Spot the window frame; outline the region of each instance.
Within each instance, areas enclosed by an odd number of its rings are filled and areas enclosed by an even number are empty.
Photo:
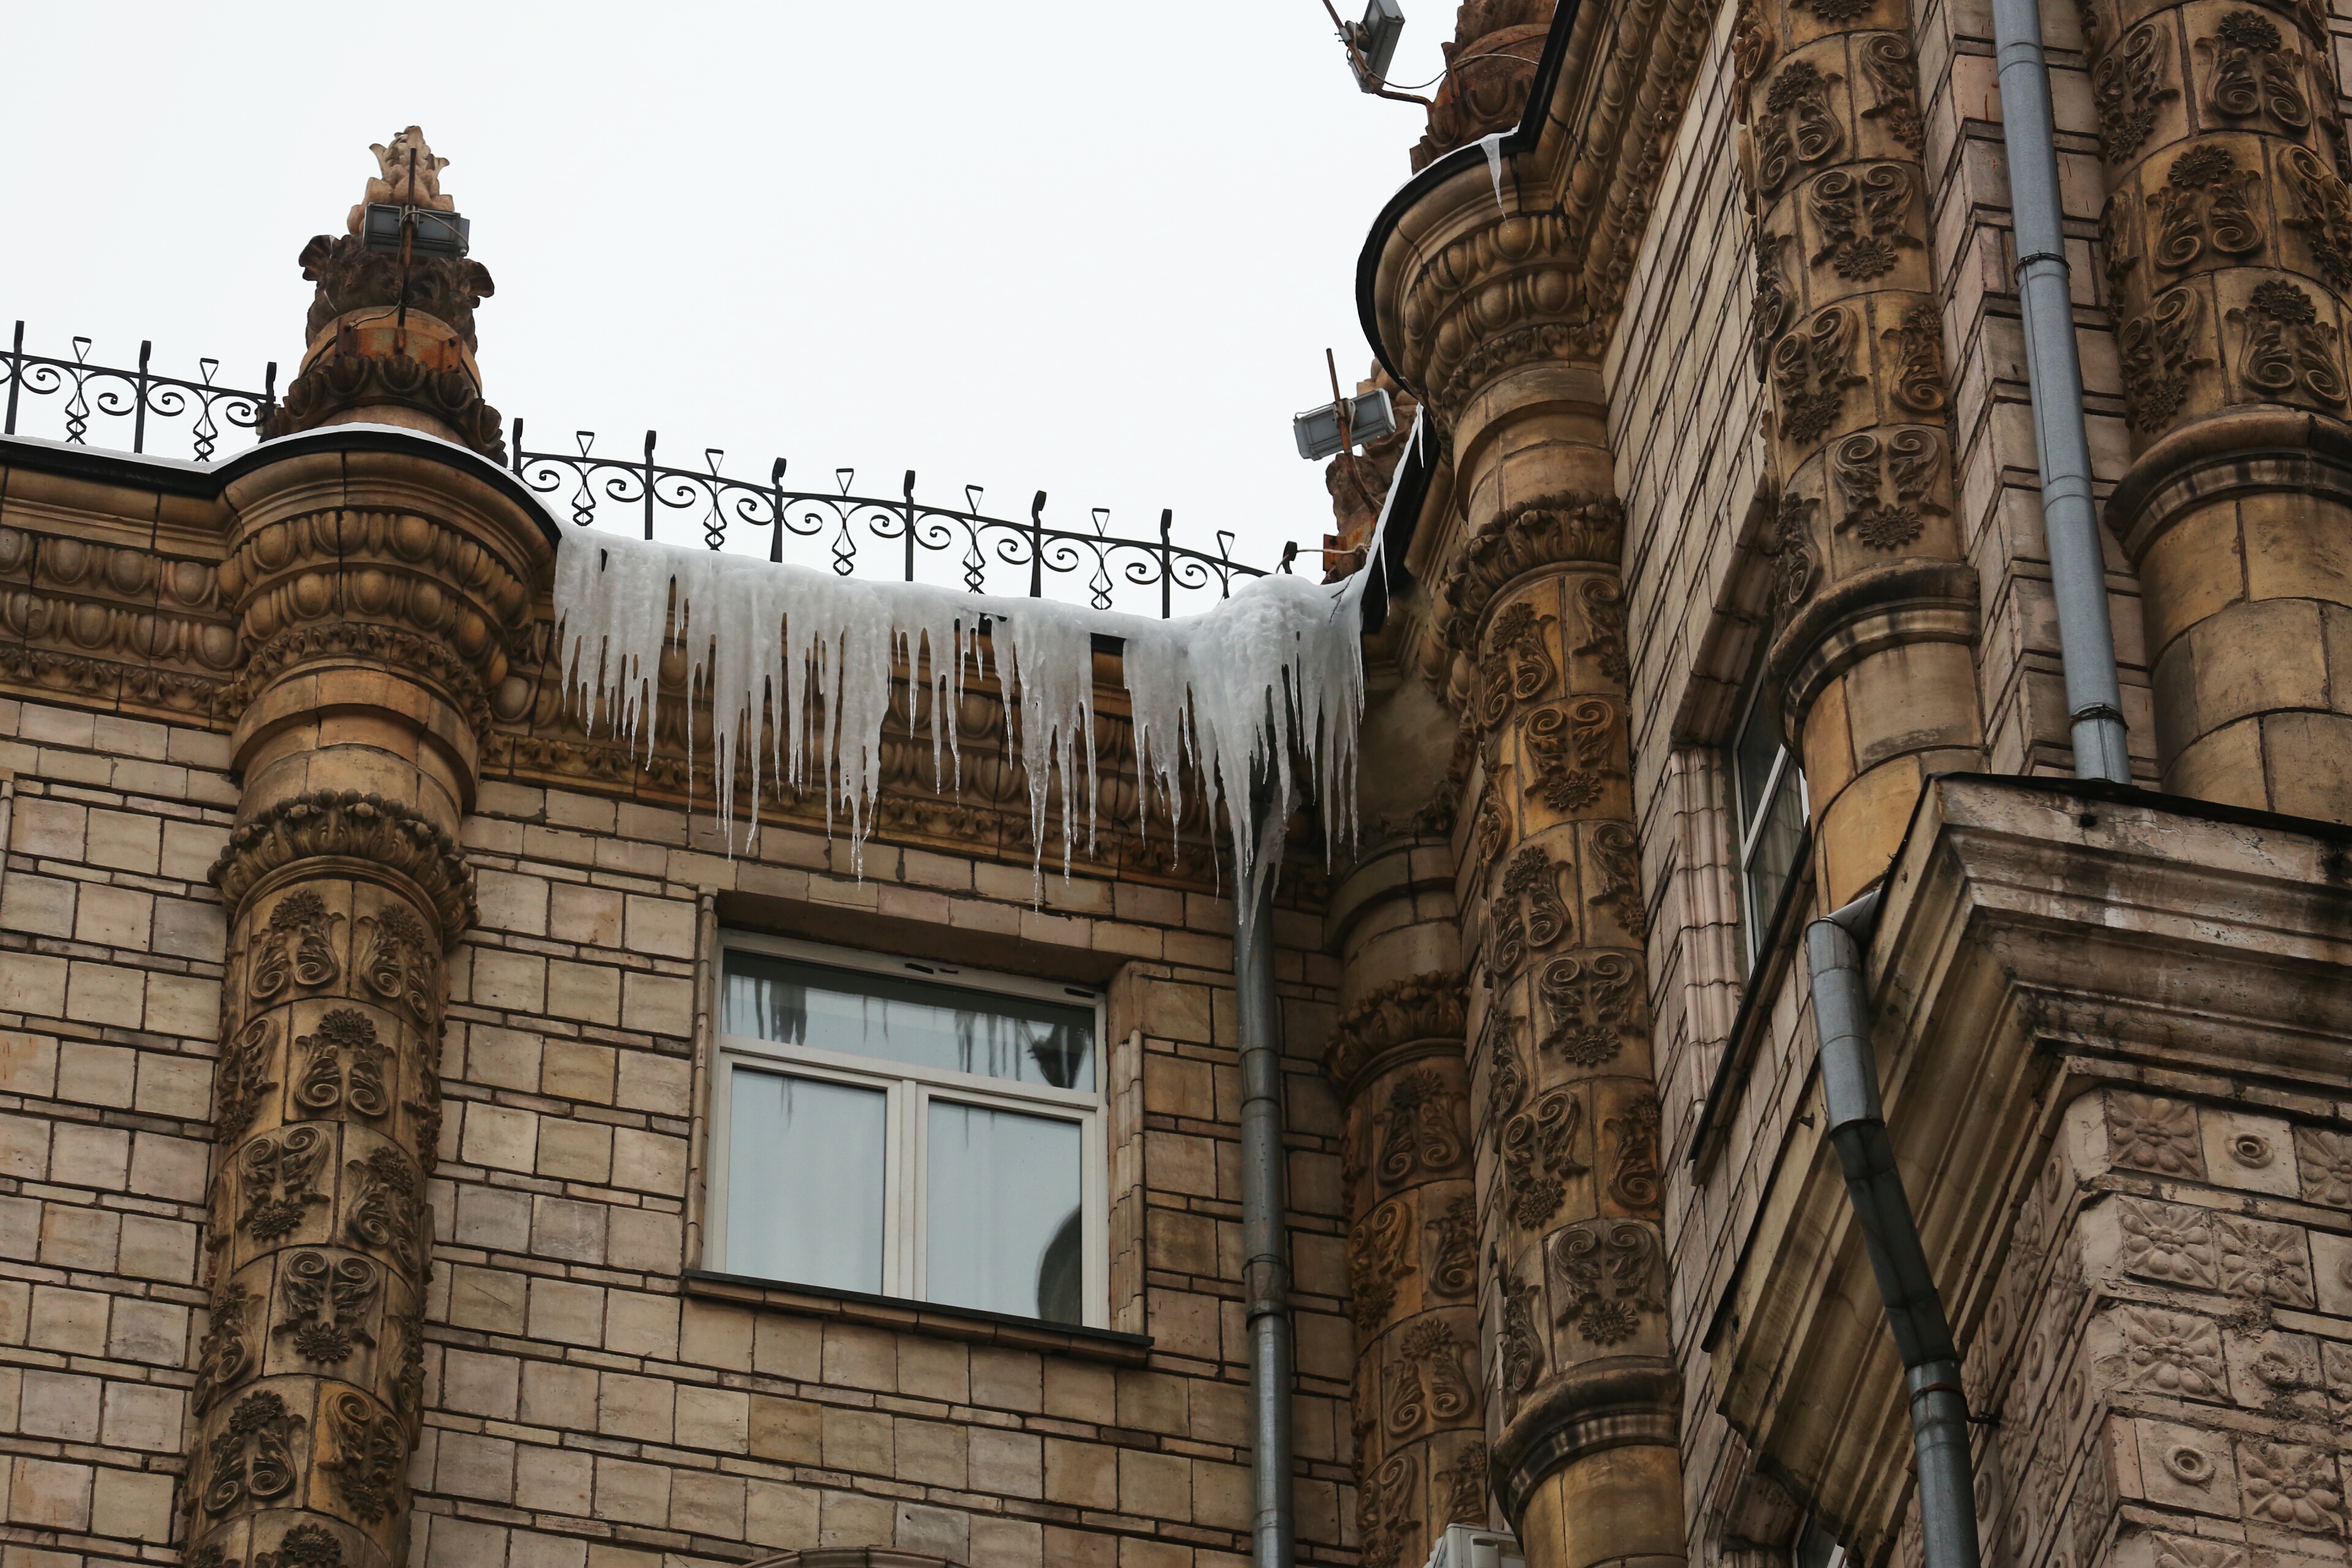
[[[734,1267],[727,1250],[733,1078],[738,1066],[881,1091],[885,1094],[883,1279],[880,1298],[942,1310],[1017,1316],[926,1298],[929,1110],[933,1100],[1019,1112],[1076,1124],[1079,1130],[1083,1297],[1080,1323],[1063,1327],[1109,1329],[1108,1167],[1106,1131],[1109,1052],[1106,994],[1099,988],[1030,978],[923,959],[874,952],[721,927],[711,973],[709,1145],[705,1181],[705,1248],[715,1271],[824,1294],[870,1294],[746,1273]],[[723,1005],[729,952],[744,951],[852,973],[911,979],[988,996],[1019,997],[1093,1010],[1096,1086],[1090,1090],[1066,1089],[729,1033]],[[1021,1318],[1054,1327],[1052,1319]]]
[[[1764,949],[1777,908],[1759,908],[1755,860],[1789,773],[1794,770],[1800,830],[1809,829],[1811,822],[1809,785],[1795,749],[1782,737],[1776,737],[1776,748],[1762,785],[1755,794],[1756,807],[1752,819],[1747,814],[1742,741],[1764,695],[1764,661],[1759,658],[1721,749],[1730,773],[1732,833],[1738,905],[1743,975],[1752,974],[1766,955]],[[1793,863],[1782,878],[1782,895],[1796,878],[1798,868]]]

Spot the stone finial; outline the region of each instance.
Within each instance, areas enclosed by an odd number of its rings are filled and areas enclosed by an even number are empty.
[[[1524,110],[1554,10],[1554,0],[1467,0],[1458,8],[1455,40],[1443,47],[1448,68],[1429,111],[1429,129],[1411,154],[1416,173],[1441,154],[1517,123]]]
[[[1323,553],[1328,582],[1350,574],[1361,565],[1366,544],[1411,432],[1417,400],[1376,363],[1369,378],[1356,384],[1358,395],[1385,387],[1391,394],[1398,426],[1393,434],[1363,446],[1360,452],[1342,453],[1326,465],[1326,485],[1331,498],[1337,531],[1324,536]]]
[[[380,174],[368,179],[362,202],[352,208],[347,220],[348,231],[355,236],[361,232],[364,206],[373,204],[387,204],[441,211],[455,211],[454,200],[440,191],[439,172],[451,161],[433,153],[419,126],[410,125],[394,136],[389,143],[372,144],[370,150],[377,159]]]

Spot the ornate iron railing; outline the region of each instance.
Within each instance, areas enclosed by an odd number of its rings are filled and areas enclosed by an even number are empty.
[[[158,374],[151,369],[152,342],[142,342],[136,368],[128,370],[89,363],[89,338],[74,337],[72,360],[29,354],[24,351],[25,322],[17,321],[7,353],[0,357],[0,385],[5,386],[5,415],[0,416],[0,434],[16,435],[23,397],[59,397],[66,441],[88,446],[93,420],[128,420],[131,424],[129,451],[146,453],[150,423],[191,419],[187,433],[197,463],[211,461],[226,427],[253,430],[275,401],[276,362],[268,364],[263,390],[257,392],[216,385],[217,359],[199,359],[201,380],[192,381]]]
[[[1108,509],[1092,508],[1087,528],[1066,528],[1045,521],[1046,491],[1034,492],[1026,522],[983,514],[982,487],[965,486],[962,509],[917,500],[915,471],[906,470],[898,497],[854,494],[855,469],[835,468],[830,491],[787,488],[785,458],[773,459],[765,482],[722,473],[723,448],[704,448],[700,468],[658,463],[656,432],[648,429],[636,457],[597,453],[593,431],[575,432],[573,452],[528,450],[523,418],[513,419],[509,450],[516,478],[580,527],[632,528],[654,539],[657,521],[685,521],[716,552],[741,534],[765,531],[769,560],[784,561],[787,539],[812,542],[837,574],[880,570],[917,582],[927,566],[977,594],[995,587],[1042,598],[1049,581],[1080,588],[1097,610],[1155,591],[1161,617],[1172,615],[1179,595],[1229,594],[1235,581],[1265,574],[1232,558],[1233,532],[1219,530],[1214,553],[1174,542],[1171,512],[1161,510],[1155,537],[1133,538],[1110,532]],[[147,452],[152,424],[193,419],[186,432],[197,463],[212,461],[225,429],[254,429],[274,404],[278,364],[269,363],[259,393],[217,385],[217,360],[202,359],[199,382],[160,375],[151,368],[152,343],[142,342],[135,370],[89,363],[90,339],[75,337],[71,360],[27,354],[20,321],[0,365],[6,435],[16,435],[23,398],[57,398],[66,441],[90,446],[93,422],[129,420],[129,451]],[[121,428],[100,424],[100,443]],[[1291,568],[1294,546],[1286,549],[1281,570]]]
[[[724,549],[731,529],[765,530],[771,561],[783,561],[787,537],[820,542],[835,573],[848,576],[873,557],[911,583],[933,556],[974,594],[1024,573],[1027,595],[1042,598],[1048,578],[1079,579],[1094,608],[1108,610],[1122,587],[1157,589],[1161,617],[1171,615],[1175,594],[1216,588],[1222,598],[1237,579],[1265,574],[1231,558],[1232,532],[1219,530],[1215,554],[1173,542],[1171,511],[1162,510],[1155,540],[1111,534],[1108,509],[1092,508],[1087,529],[1067,529],[1045,521],[1046,491],[1034,492],[1026,523],[982,513],[982,487],[966,486],[962,509],[917,500],[915,470],[906,470],[898,498],[855,494],[856,469],[835,468],[832,491],[787,488],[787,460],[774,458],[765,483],[722,473],[723,448],[705,448],[700,469],[657,462],[657,431],[646,430],[639,456],[626,457],[594,452],[595,432],[575,432],[576,453],[532,451],[524,444],[525,422],[516,418],[509,440],[514,471],[533,489],[556,498],[582,528],[625,513],[652,540],[657,521],[669,516],[698,527],[709,549]]]

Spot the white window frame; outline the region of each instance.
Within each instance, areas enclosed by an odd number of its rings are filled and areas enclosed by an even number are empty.
[[[1756,807],[1752,820],[1747,816],[1747,793],[1743,786],[1741,741],[1762,697],[1764,683],[1760,660],[1723,748],[1731,776],[1731,801],[1745,968],[1751,974],[1763,955],[1762,947],[1769,934],[1764,928],[1777,910],[1756,908],[1755,858],[1785,776],[1794,769],[1801,824],[1811,825],[1810,793],[1801,765],[1785,739],[1780,742],[1761,788],[1755,793]],[[1790,867],[1782,889],[1795,879],[1797,867]]]
[[[1108,1062],[1106,998],[1097,989],[722,928],[709,1002],[714,1035],[706,1243],[716,1272],[732,1272],[726,1246],[732,1077],[738,1065],[884,1091],[886,1099],[883,1296],[949,1310],[972,1310],[926,1300],[925,1249],[929,1107],[935,1099],[1076,1122],[1080,1128],[1083,1326],[1108,1329],[1108,1188],[1104,1109]],[[788,1045],[726,1032],[723,1002],[728,951],[757,952],[845,972],[914,980],[990,994],[1092,1008],[1095,1021],[1093,1090],[1064,1090],[979,1074],[924,1068],[848,1053]],[[829,1293],[831,1288],[778,1280]]]

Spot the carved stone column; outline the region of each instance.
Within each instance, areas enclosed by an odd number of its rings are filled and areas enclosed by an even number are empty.
[[[1791,742],[1801,743],[1827,904],[1841,905],[1884,872],[1927,773],[1979,766],[1982,736],[1974,669],[1978,581],[1966,561],[1956,508],[1941,316],[1929,261],[1926,142],[1906,0],[1746,0],[1736,24],[1733,61],[1743,121],[1742,158],[1755,207],[1757,373],[1766,381],[1771,463],[1781,491],[1776,525],[1778,631],[1770,656],[1770,682]]]
[[[392,1568],[407,1561],[407,1464],[420,1422],[422,1307],[432,1239],[425,1191],[439,1140],[444,958],[475,916],[472,878],[457,837],[476,789],[479,734],[552,550],[541,517],[495,469],[421,438],[321,432],[229,483],[236,524],[218,579],[248,654],[229,694],[236,768],[244,781],[236,829],[212,873],[229,911],[209,1230],[210,1324],[202,1342],[188,1455],[186,1562],[200,1568]]]
[[[1360,1545],[1364,1568],[1420,1568],[1433,1537],[1449,1523],[1488,1521],[1485,1405],[1478,1384],[1477,1237],[1464,1052],[1464,1000],[1452,849],[1442,838],[1392,837],[1366,854],[1335,892],[1328,921],[1343,959],[1343,1012],[1324,1055],[1324,1068],[1344,1104],[1343,1160],[1349,1186],[1349,1258],[1356,1332],[1355,1439]]]
[[[2352,193],[2325,7],[2224,0],[2082,0],[2109,184],[2102,224],[2108,300],[2116,316],[2136,461],[2108,503],[2108,519],[2142,575],[2160,763],[2168,791],[2352,822],[2352,642],[2343,632],[2352,582],[2339,554],[2352,519],[2352,462],[2344,337],[2352,296]]]

